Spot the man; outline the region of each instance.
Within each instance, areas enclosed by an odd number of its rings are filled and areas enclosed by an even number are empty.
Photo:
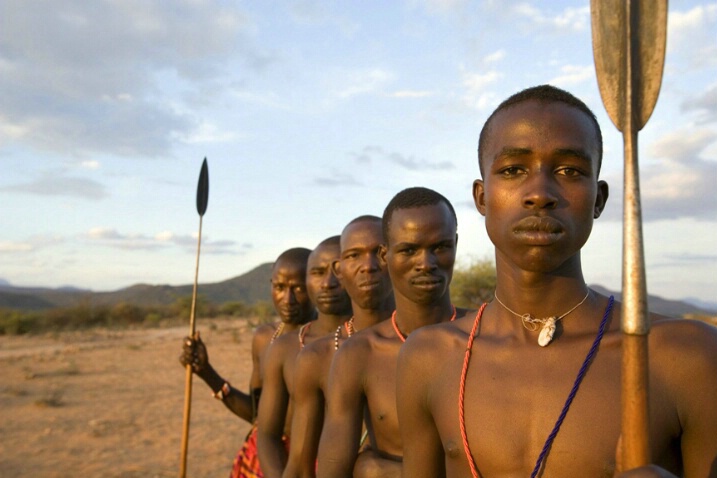
[[[474,182],[473,195],[495,249],[497,280],[495,298],[477,316],[422,330],[406,343],[399,360],[399,418],[404,439],[404,477],[450,477],[489,476],[611,477],[619,465],[621,382],[621,306],[587,287],[583,277],[580,252],[608,198],[608,184],[598,179],[602,153],[602,137],[595,117],[586,105],[568,93],[547,85],[526,89],[503,102],[484,124],[479,143],[479,161],[482,178]],[[654,466],[629,472],[623,476],[717,477],[717,329],[697,321],[673,320],[651,315],[653,323],[649,338],[650,449]]]
[[[279,337],[268,351],[265,359],[263,392],[258,414],[258,422],[257,443],[264,476],[268,478],[280,477],[287,462],[287,450],[284,442],[289,435],[292,413],[292,404],[290,400],[294,386],[295,359],[300,350],[306,345],[321,337],[334,333],[338,327],[351,317],[351,302],[346,292],[334,274],[331,264],[340,257],[340,236],[332,236],[319,244],[309,255],[307,267],[306,280],[308,295],[318,310],[318,316],[316,320],[307,324],[297,331]]]
[[[451,302],[449,288],[455,260],[457,240],[457,221],[453,208],[447,199],[434,191],[424,188],[411,188],[400,192],[391,200],[385,210],[382,223],[384,242],[379,252],[381,264],[387,268],[393,286],[396,308],[391,320],[384,321],[359,333],[343,344],[334,357],[329,379],[327,415],[320,443],[318,463],[320,477],[369,476],[401,476],[402,444],[397,420],[396,387],[396,365],[399,350],[406,336],[422,326],[451,320],[466,311],[456,311]],[[371,447],[357,457],[364,416]]]
[[[249,393],[245,393],[233,387],[218,374],[209,362],[207,350],[197,331],[195,338],[185,337],[183,351],[179,362],[184,366],[191,363],[193,371],[212,389],[214,397],[222,401],[227,408],[241,418],[251,423],[255,420],[259,398],[261,394],[264,356],[269,345],[278,336],[295,330],[315,318],[315,310],[306,289],[306,279],[307,261],[311,250],[303,248],[293,248],[284,252],[277,258],[272,267],[271,290],[273,304],[280,318],[280,324],[265,324],[257,328],[253,336],[252,345],[252,355],[253,367],[249,387]],[[239,478],[261,476],[256,447],[256,427],[254,426],[234,461],[231,478]]]
[[[342,231],[340,244],[341,252],[340,259],[333,263],[334,272],[351,299],[353,316],[349,321],[339,326],[334,334],[321,338],[306,346],[299,354],[296,361],[295,384],[293,396],[294,408],[291,430],[292,441],[287,466],[284,472],[284,478],[315,476],[317,452],[323,424],[328,375],[332,359],[342,342],[355,333],[388,318],[394,309],[394,304],[391,285],[387,270],[379,265],[378,251],[382,242],[381,218],[374,216],[360,216],[349,223]]]

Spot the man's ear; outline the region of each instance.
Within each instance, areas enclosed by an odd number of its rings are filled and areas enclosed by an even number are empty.
[[[476,179],[473,183],[473,191],[474,203],[478,211],[481,215],[485,216],[485,200],[484,181],[480,179]]]
[[[342,279],[340,268],[340,260],[336,260],[332,261],[331,266],[332,271],[336,277],[340,280]]]
[[[600,180],[598,183],[598,190],[595,204],[594,209],[594,217],[595,219],[599,218],[603,211],[606,205],[607,200],[609,195],[609,187],[606,181]]]
[[[387,265],[386,257],[387,251],[387,247],[385,244],[381,244],[378,249],[377,256],[379,264],[382,269],[385,269]]]

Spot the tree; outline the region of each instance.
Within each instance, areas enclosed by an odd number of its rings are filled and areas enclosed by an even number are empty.
[[[454,269],[451,285],[451,297],[455,305],[459,307],[475,308],[479,307],[481,303],[492,300],[496,284],[496,274],[495,267],[492,260],[484,259],[479,260],[474,258],[468,264],[456,266]]]

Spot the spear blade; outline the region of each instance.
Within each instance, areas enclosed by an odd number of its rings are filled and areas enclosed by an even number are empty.
[[[200,217],[204,215],[206,211],[208,203],[209,185],[209,180],[207,160],[205,156],[202,164],[198,181],[196,201],[197,211]]]

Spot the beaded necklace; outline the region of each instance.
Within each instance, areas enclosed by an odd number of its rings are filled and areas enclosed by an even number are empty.
[[[394,330],[396,334],[402,342],[406,342],[406,337],[400,330],[397,324],[396,319],[396,310],[394,310],[391,319]],[[452,307],[452,315],[449,321],[454,321],[456,317],[456,308],[453,304]]]
[[[352,336],[355,332],[354,325],[354,316],[348,321],[347,321],[342,325],[345,327],[347,334],[347,338]],[[339,340],[341,333],[341,328],[343,327],[340,325],[337,329],[334,335],[334,350],[338,350],[339,346]]]
[[[610,315],[614,301],[614,296],[610,297],[596,337],[580,369],[569,394],[553,429],[546,440],[530,477],[535,478],[539,471],[560,428],[591,362],[603,337],[607,320]],[[459,423],[464,449],[473,477],[477,478],[480,476],[477,470],[474,459],[470,450],[465,429],[464,409],[465,395],[465,383],[474,339],[484,309],[487,304],[483,303],[477,315],[468,340],[460,381],[458,410],[459,414]]]
[[[299,339],[300,349],[303,349],[305,345],[305,337],[313,322],[314,321],[310,321],[300,327],[299,332]]]
[[[282,322],[277,328],[274,332],[270,340],[270,344],[274,342],[276,339],[283,331],[285,324]]]

